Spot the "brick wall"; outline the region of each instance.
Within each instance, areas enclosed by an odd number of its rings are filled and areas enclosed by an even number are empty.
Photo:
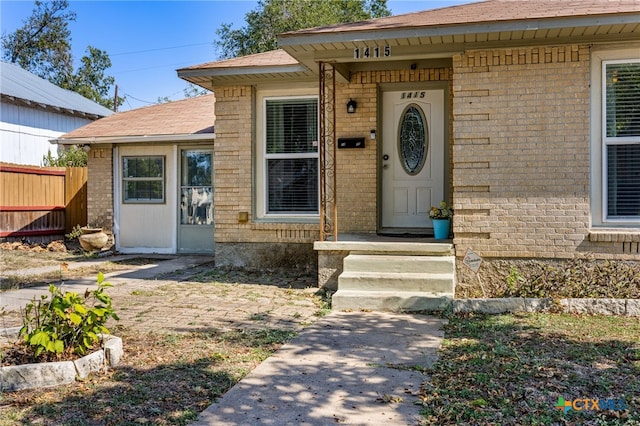
[[[87,190],[88,196],[87,207],[88,225],[93,226],[103,227],[105,231],[112,232],[114,215],[113,192],[113,150],[111,145],[102,145],[98,146],[92,146],[88,154],[88,171]]]
[[[605,247],[590,239],[590,159],[590,100],[589,95],[590,73],[590,52],[587,46],[568,45],[551,47],[467,52],[454,57],[453,101],[454,115],[453,175],[455,219],[454,231],[457,254],[461,255],[469,247],[486,257],[509,257],[570,258],[580,253],[598,253],[600,257],[621,252],[620,247]]]
[[[291,258],[294,253],[302,253],[307,260],[309,249],[313,255],[311,244],[319,239],[319,223],[308,223],[256,221],[253,216],[254,206],[255,183],[252,176],[254,164],[252,141],[254,137],[251,117],[255,116],[255,96],[250,86],[231,86],[216,88],[216,134],[214,164],[215,168],[215,216],[216,262],[220,265],[259,267],[271,267],[286,263],[286,257]],[[447,68],[354,72],[349,83],[338,84],[336,88],[336,137],[365,137],[366,148],[338,150],[337,157],[338,228],[340,233],[376,233],[377,224],[377,141],[369,139],[370,130],[375,129],[379,133],[378,125],[377,87],[379,83],[407,83],[423,81],[447,81],[451,79],[451,69]],[[346,114],[346,105],[349,98],[357,99],[358,105],[357,114]],[[241,222],[238,215],[243,212],[248,213],[248,221]],[[282,254],[278,260],[273,258],[278,254]]]
[[[455,209],[454,228],[457,255],[462,256],[468,247],[488,258],[568,258],[587,253],[600,257],[631,258],[638,252],[638,239],[590,230],[590,96],[590,51],[588,46],[568,45],[562,46],[470,51],[453,56],[453,67],[353,72],[348,83],[336,84],[336,137],[365,137],[366,148],[337,150],[338,232],[376,233],[377,223],[377,140],[369,139],[370,130],[376,129],[378,137],[378,88],[380,84],[438,81],[450,81],[450,191]],[[215,175],[216,193],[216,243],[311,243],[318,238],[318,224],[257,222],[252,219],[254,190],[252,140],[254,136],[251,121],[246,118],[255,114],[254,97],[250,86],[223,87],[217,90]],[[346,114],[346,106],[350,97],[358,101],[357,114]],[[249,219],[245,224],[238,221],[239,212],[249,212]]]
[[[338,84],[336,92],[336,137],[365,137],[365,149],[342,149],[337,152],[338,223],[339,233],[375,233],[377,229],[377,191],[378,187],[377,174],[377,145],[382,133],[378,127],[378,118],[377,89],[379,84],[390,83],[407,83],[449,81],[451,77],[451,68],[443,68],[433,68],[372,71],[352,73],[350,84]],[[350,98],[357,99],[358,107],[355,114],[346,114],[346,105]],[[369,140],[370,130],[377,130],[377,140]]]
[[[319,225],[315,223],[297,223],[257,222],[252,219],[252,199],[254,190],[252,176],[253,163],[252,152],[252,122],[246,118],[255,114],[253,107],[254,97],[249,86],[222,87],[217,90],[216,111],[215,173],[216,201],[215,211],[216,227],[215,233],[216,243],[253,242],[311,243],[319,238]],[[378,130],[377,88],[379,83],[407,83],[423,81],[447,81],[451,79],[451,68],[354,72],[349,83],[336,84],[336,137],[365,137],[365,149],[338,149],[336,161],[337,165],[338,221],[339,232],[376,233],[377,224],[377,140],[369,140],[370,129]],[[345,107],[350,97],[358,101],[357,114],[348,114]],[[240,223],[237,216],[241,212],[249,212],[249,222]]]
[[[372,141],[369,137],[371,129],[377,129],[377,88],[370,73],[357,73],[352,76],[350,85],[345,83],[336,85],[336,115],[335,132],[336,138],[365,137],[365,149],[338,149],[336,157],[338,225],[338,233],[376,233],[376,227],[377,207],[376,203],[377,195],[377,139]],[[351,98],[357,100],[358,106],[354,114],[347,114],[346,105]]]
[[[317,224],[262,223],[255,221],[253,216],[254,208],[253,203],[254,184],[253,141],[254,95],[251,86],[232,86],[216,89],[216,134],[214,159],[215,215],[215,253],[217,265],[258,269],[284,266],[315,270],[314,264],[309,255],[312,251],[312,242],[318,239],[319,229]],[[247,220],[241,220],[241,214],[247,214]]]
[[[216,243],[274,242],[293,243],[310,243],[316,240],[318,235],[318,224],[261,223],[253,221],[253,207],[252,203],[254,186],[252,176],[253,172],[252,143],[254,137],[251,117],[254,115],[252,88],[248,86],[222,87],[216,91],[216,135],[214,160],[215,210],[215,235]],[[248,213],[248,222],[241,222],[238,215],[243,212]]]

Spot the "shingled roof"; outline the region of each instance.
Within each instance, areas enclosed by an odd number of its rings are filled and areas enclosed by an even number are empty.
[[[487,0],[482,1],[388,17],[358,22],[306,29],[284,33],[279,36],[285,38],[294,36],[341,32],[368,31],[386,29],[397,29],[420,28],[434,26],[459,25],[496,22],[532,20],[582,16],[606,15],[626,13],[640,13],[640,0],[634,0]]]
[[[350,66],[357,62],[414,60],[452,57],[454,53],[469,49],[484,49],[498,46],[504,48],[535,44],[540,45],[571,43],[598,43],[637,40],[640,32],[640,0],[487,0],[453,6],[358,22],[306,29],[284,33],[277,36],[281,50],[192,66],[178,70],[179,77],[208,89],[230,84],[254,84],[283,81],[312,81],[317,78],[318,62],[332,62],[340,75],[348,82]],[[358,57],[354,59],[356,48],[387,46],[389,54],[375,59]]]
[[[155,105],[117,113],[94,122],[61,136],[56,141],[60,143],[89,143],[100,140],[123,138],[132,138],[142,140],[146,138],[171,136],[182,137],[193,135],[208,135],[213,137],[215,116],[215,94],[210,94],[197,97]]]
[[[281,49],[241,57],[195,65],[177,70],[178,76],[192,83],[211,90],[212,76],[218,83],[225,82],[230,84],[249,77],[253,82],[280,81],[285,77],[289,81],[296,79],[301,80],[313,78],[313,74],[288,53]]]
[[[211,62],[179,69],[178,72],[187,70],[208,69],[223,68],[221,69],[232,68],[262,67],[277,66],[298,65],[298,62],[294,58],[284,51],[280,49],[246,56]]]

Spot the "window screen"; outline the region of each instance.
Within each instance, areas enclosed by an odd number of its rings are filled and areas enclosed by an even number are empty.
[[[606,174],[606,207],[608,219],[640,218],[640,61],[617,61],[604,64],[605,84],[604,90],[605,128],[605,135],[604,139],[606,152],[605,166]]]
[[[316,99],[297,99],[293,100],[266,100],[266,113],[267,117],[266,130],[266,154],[285,153],[313,153],[318,151],[318,114],[317,103]]]
[[[318,108],[316,99],[303,99],[266,100],[265,156],[266,166],[266,205],[267,213],[280,214],[317,214],[318,207]]]
[[[608,145],[607,150],[607,204],[608,216],[611,218],[640,217],[640,144],[634,144],[630,145]]]
[[[164,156],[137,156],[135,157],[123,157],[123,165],[122,169],[123,183],[123,201],[130,203],[160,203],[164,202]]]
[[[606,64],[606,137],[628,137],[633,136],[640,137],[640,62],[635,62],[631,63]]]

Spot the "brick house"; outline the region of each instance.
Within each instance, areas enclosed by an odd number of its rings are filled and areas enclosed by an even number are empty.
[[[438,306],[453,296],[455,282],[465,284],[475,279],[461,263],[469,248],[486,261],[528,259],[543,261],[590,256],[596,259],[640,260],[640,2],[624,0],[546,0],[526,1],[492,0],[367,21],[291,32],[279,35],[280,50],[178,69],[181,78],[215,92],[214,206],[216,264],[255,267],[295,266],[318,270],[319,286],[339,289],[333,299],[341,307],[364,307],[381,304],[370,300],[380,297],[388,307],[424,309]],[[450,240],[434,241],[428,210],[444,199],[455,209]]]

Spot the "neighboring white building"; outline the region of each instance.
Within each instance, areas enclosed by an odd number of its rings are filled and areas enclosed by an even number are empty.
[[[0,162],[30,165],[41,165],[43,157],[51,150],[52,155],[56,156],[57,146],[52,146],[49,141],[100,118],[113,114],[110,110],[76,93],[59,87],[13,64],[0,61]]]

